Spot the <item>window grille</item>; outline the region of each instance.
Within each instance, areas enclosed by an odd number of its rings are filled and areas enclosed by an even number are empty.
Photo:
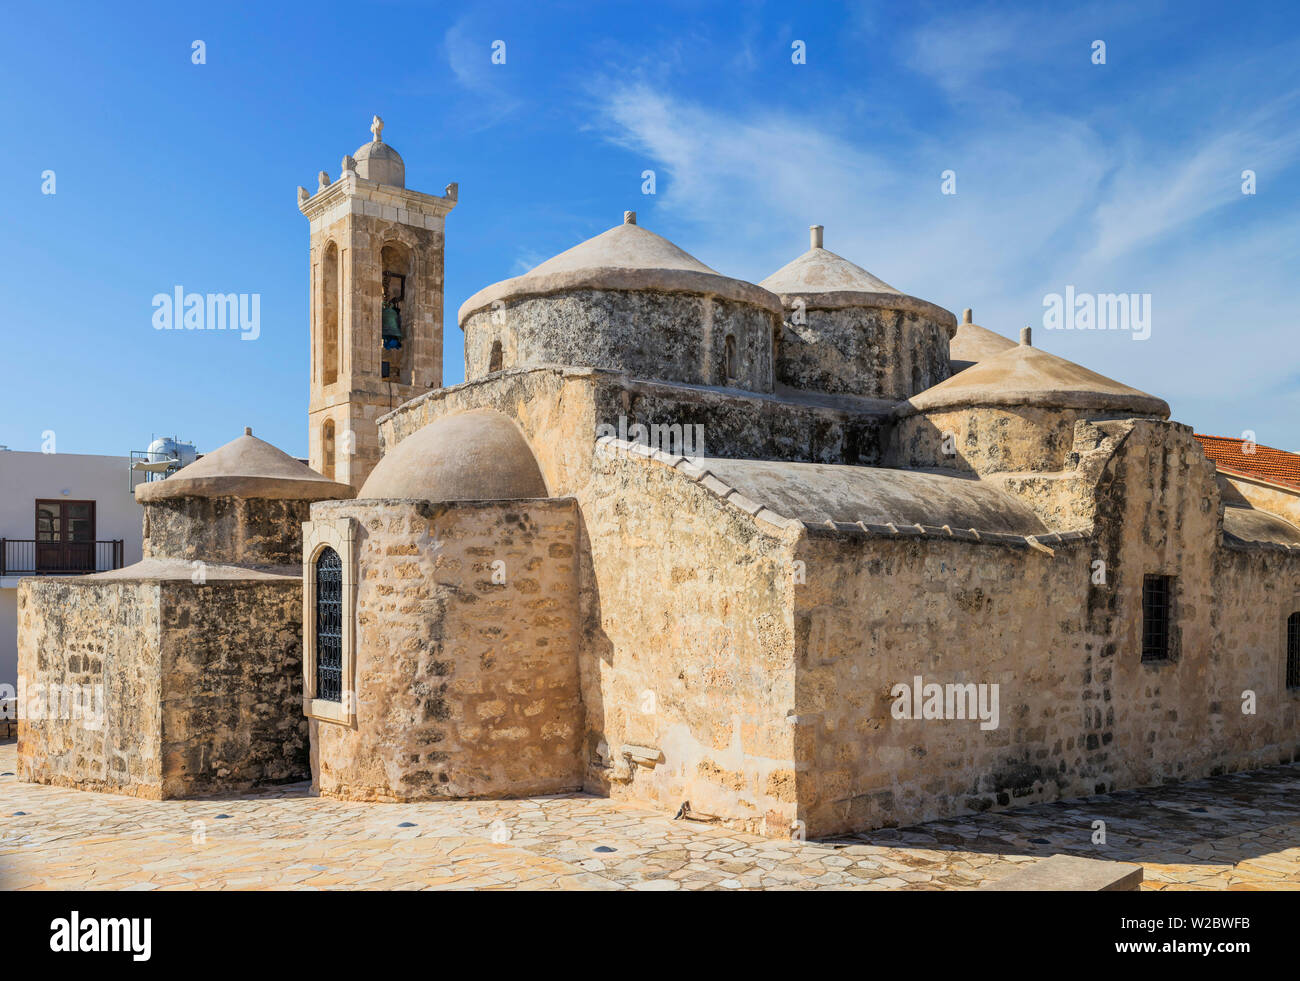
[[[316,698],[336,702],[342,702],[342,629],[343,625],[342,594],[342,565],[340,557],[334,549],[325,547],[315,563],[316,587]]]
[[[1300,688],[1300,612],[1294,612],[1288,618],[1287,624],[1286,671],[1286,684],[1288,688]]]
[[[1170,656],[1172,577],[1157,575],[1145,575],[1143,586],[1143,615],[1142,658],[1143,662],[1167,660]]]

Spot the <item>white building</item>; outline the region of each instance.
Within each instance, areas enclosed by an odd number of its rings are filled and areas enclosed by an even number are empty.
[[[35,575],[66,575],[108,570],[139,561],[142,557],[143,511],[136,502],[128,481],[129,457],[0,450],[0,685],[17,686],[17,587],[20,577]]]

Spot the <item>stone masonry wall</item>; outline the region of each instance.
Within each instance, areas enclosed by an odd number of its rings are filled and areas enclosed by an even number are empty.
[[[312,720],[314,782],[324,796],[369,800],[520,796],[578,789],[582,783],[578,751],[582,732],[582,707],[578,684],[577,633],[576,507],[571,500],[443,504],[368,500],[315,505],[317,518],[352,516],[358,520],[356,624],[357,727]]]
[[[19,750],[21,779],[156,799],[244,789],[257,785],[304,779],[307,774],[306,726],[301,717],[301,585],[297,579],[243,580],[225,578],[198,585],[187,580],[30,579],[20,583],[20,701]],[[62,707],[33,715],[29,708],[58,689],[62,701],[96,708],[98,719]]]
[[[172,580],[161,584],[161,738],[164,797],[184,797],[308,779],[308,727],[302,715],[302,593],[298,578],[272,581],[223,580],[200,585]]]
[[[798,755],[800,815],[814,835],[1182,780],[1298,758],[1297,694],[1284,688],[1285,618],[1300,599],[1300,554],[1276,547],[1228,549],[1219,546],[1219,508],[1213,470],[1185,426],[1142,420],[1095,424],[1110,435],[1112,452],[1097,477],[1097,524],[1088,539],[1044,547],[1000,547],[918,538],[890,538],[812,531],[797,555],[806,563],[806,584],[796,589]],[[999,685],[999,727],[986,732],[970,719],[896,719],[892,714],[894,684],[911,685],[918,674],[926,683]],[[1172,658],[1142,661],[1142,585],[1147,573],[1173,576]],[[1259,696],[1255,715],[1241,713],[1246,688]]]
[[[587,710],[588,789],[626,799],[646,801],[671,814],[686,800],[693,815],[788,838],[796,815],[793,727],[786,715],[795,704],[789,543],[774,532],[760,532],[750,516],[673,469],[656,462],[602,451],[583,514],[591,564],[584,573],[583,692]]]
[[[387,448],[441,416],[486,407],[502,412],[519,423],[554,494],[575,495],[590,480],[591,460],[598,427],[669,426],[703,426],[703,448],[693,447],[692,454],[833,463],[871,464],[880,462],[879,440],[884,418],[878,403],[876,412],[706,389],[675,386],[633,379],[619,373],[586,369],[542,368],[512,371],[430,393],[386,416],[380,427]]]
[[[301,525],[309,516],[309,502],[293,500],[187,496],[150,501],[145,504],[143,558],[169,558],[204,562],[276,567],[300,565],[302,548]]]
[[[1242,747],[1237,760],[1206,759],[1202,764],[1212,774],[1300,760],[1300,688],[1286,688],[1287,618],[1300,610],[1300,555],[1272,546],[1216,549],[1213,593],[1217,599],[1211,614],[1214,627],[1206,680],[1210,746]]]
[[[829,310],[811,309],[801,311],[804,323],[794,322],[792,315],[799,311],[788,311],[777,352],[777,381],[798,389],[889,399],[905,399],[950,377],[948,328],[914,312],[873,308],[856,307]]]
[[[886,462],[887,466],[939,468],[979,474],[1032,471],[1059,471],[1065,468],[1068,454],[1073,446],[1075,422],[1082,414],[1071,411],[1035,407],[983,408],[976,407],[911,414],[900,419],[889,434]]]
[[[19,637],[19,778],[27,781],[159,799],[162,785],[160,662],[161,615],[159,583],[140,581],[88,584],[83,580],[32,577],[21,580],[18,591]],[[99,718],[86,718],[89,706]]]
[[[1088,549],[1060,547],[1055,557],[1031,548],[970,544],[915,537],[897,539],[815,532],[802,543],[797,557],[806,564],[805,583],[795,589],[799,656],[793,714],[797,716],[800,815],[810,836],[899,824],[1092,792],[1107,776],[1087,748],[1080,695],[1085,683],[1086,628],[1081,601],[1088,581]],[[893,719],[894,685],[913,686],[918,675],[927,684],[999,684],[999,728],[983,732],[972,719]]]
[[[764,308],[711,296],[653,291],[579,290],[573,292],[509,300],[499,310],[485,309],[468,317],[462,326],[466,337],[466,380],[477,380],[489,372],[494,344],[500,343],[503,369],[554,364],[615,369],[639,377],[702,385],[728,386],[759,392],[772,391],[772,338],[779,325],[776,314]],[[724,357],[726,336],[735,338],[737,377],[728,381]]]

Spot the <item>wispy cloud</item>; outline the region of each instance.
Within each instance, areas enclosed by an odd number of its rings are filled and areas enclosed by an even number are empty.
[[[826,224],[826,245],[900,288],[955,309],[974,305],[984,325],[1013,336],[1019,325],[1041,323],[1043,295],[1070,283],[1094,292],[1151,292],[1155,312],[1152,339],[1139,349],[1127,336],[1093,332],[1052,333],[1039,342],[1063,355],[1171,399],[1177,416],[1202,428],[1283,433],[1282,444],[1300,444],[1300,431],[1291,419],[1297,399],[1292,365],[1268,352],[1291,349],[1294,272],[1289,259],[1300,236],[1300,206],[1275,183],[1269,200],[1241,195],[1241,170],[1255,169],[1263,184],[1300,164],[1300,133],[1294,125],[1295,92],[1241,114],[1236,100],[1217,106],[1211,80],[1198,80],[1186,111],[1200,116],[1172,129],[1118,123],[1112,106],[1071,112],[1030,104],[994,83],[1001,64],[1022,51],[1031,23],[983,17],[925,27],[901,43],[912,69],[931,76],[961,113],[943,133],[880,141],[844,126],[833,94],[816,114],[759,103],[721,108],[666,84],[603,81],[594,92],[598,124],[606,139],[637,154],[660,173],[656,215],[678,242],[726,274],[757,281],[804,249],[808,223]],[[957,195],[940,194],[940,172],[956,171]],[[1087,48],[1087,29],[1078,28],[1067,41]],[[1224,388],[1237,390],[1231,401],[1219,397]]]
[[[1025,257],[1041,268],[1041,251],[1073,223],[1107,172],[1107,154],[1086,126],[1057,119],[1018,123],[1002,132],[973,133],[957,147],[924,137],[901,154],[896,146],[886,152],[815,121],[760,107],[740,116],[641,85],[606,90],[602,105],[609,139],[645,156],[664,176],[658,194],[658,211],[691,236],[705,259],[735,275],[758,279],[789,259],[805,239],[804,227],[814,222],[827,225],[827,244],[904,289],[943,291],[954,304],[973,291],[986,292],[993,283],[1026,278]],[[950,169],[957,173],[957,195],[941,194],[941,174]]]
[[[472,131],[487,129],[513,114],[523,106],[522,100],[512,93],[506,85],[507,74],[502,66],[492,64],[492,43],[495,38],[482,31],[476,30],[467,15],[449,27],[444,36],[443,47],[450,68],[458,83],[475,97],[472,112],[465,113],[465,125]]]
[[[515,258],[512,270],[513,275],[524,275],[549,258],[538,251],[533,249],[520,249]]]
[[[1161,147],[1144,140],[1131,147],[1125,163],[1114,176],[1107,197],[1095,207],[1096,240],[1086,260],[1102,262],[1118,258],[1132,250],[1183,229],[1217,209],[1242,202],[1242,171],[1251,170],[1266,181],[1300,160],[1300,135],[1283,110],[1295,108],[1295,94],[1252,112],[1241,124],[1219,135],[1210,135],[1189,146]]]

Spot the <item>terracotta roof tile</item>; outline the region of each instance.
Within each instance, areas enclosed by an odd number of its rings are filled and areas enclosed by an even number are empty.
[[[1222,471],[1242,474],[1300,488],[1300,454],[1290,452],[1254,443],[1252,453],[1243,452],[1247,445],[1241,438],[1193,434],[1201,443],[1207,456]]]

